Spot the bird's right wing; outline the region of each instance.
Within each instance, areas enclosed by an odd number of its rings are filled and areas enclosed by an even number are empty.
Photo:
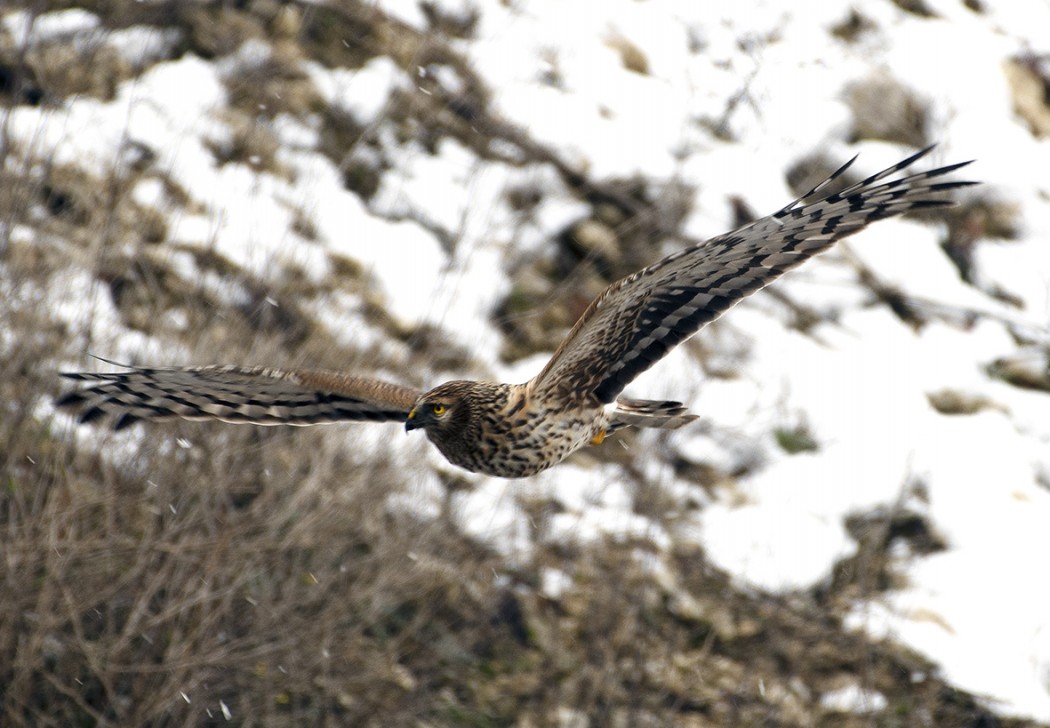
[[[90,383],[87,387],[71,390],[57,400],[56,405],[77,415],[80,422],[89,422],[109,416],[114,418],[114,429],[122,429],[139,420],[212,420],[263,425],[309,425],[358,420],[379,421],[404,421],[421,391],[381,380],[328,371],[229,366],[209,366],[192,368],[162,368],[128,367],[128,371],[109,373],[78,372],[61,374],[67,378]]]

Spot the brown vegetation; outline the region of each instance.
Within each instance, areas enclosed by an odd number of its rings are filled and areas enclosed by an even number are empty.
[[[7,138],[0,108],[0,494],[0,725],[7,726],[706,726],[1034,726],[996,717],[968,695],[945,684],[925,661],[901,648],[845,631],[838,616],[850,596],[891,582],[886,555],[899,531],[899,513],[855,524],[864,548],[825,588],[784,598],[737,588],[692,545],[612,540],[580,546],[540,545],[524,559],[510,560],[465,535],[447,512],[433,518],[390,507],[390,497],[424,476],[425,460],[397,461],[381,448],[362,452],[356,429],[259,429],[185,423],[109,435],[51,418],[48,403],[61,386],[54,367],[107,345],[90,339],[89,301],[76,331],[51,311],[46,291],[71,275],[87,276],[113,302],[125,327],[163,337],[191,360],[210,361],[220,341],[229,360],[383,366],[382,351],[357,351],[330,339],[297,302],[326,292],[302,288],[294,270],[278,270],[262,282],[215,253],[191,252],[197,265],[247,292],[237,305],[217,299],[164,260],[187,251],[168,239],[163,218],[128,199],[131,169],[100,179],[87,169],[57,167]],[[83,3],[110,29],[143,22],[180,31],[171,52],[223,58],[248,38],[297,38],[277,59],[287,63],[298,54],[325,63],[360,64],[379,52],[407,64],[421,52],[458,62],[439,34],[422,37],[362,3],[343,3],[341,11],[272,3],[146,3],[114,0]],[[667,232],[654,221],[682,218],[653,215],[649,186],[602,185],[577,174],[519,132],[487,116],[484,90],[472,79],[462,99],[437,98],[443,114],[405,103],[390,110],[406,135],[432,140],[471,129],[469,145],[483,155],[508,140],[522,157],[555,165],[570,187],[594,204],[593,222],[620,227],[615,244],[627,246],[610,261],[568,231],[539,297],[569,275],[605,277],[636,267],[639,250]],[[247,79],[227,79],[241,107],[229,110],[244,133],[215,154],[230,162],[274,159],[269,138],[253,135],[248,112],[273,87],[254,83],[258,74],[298,89],[285,103],[318,103],[295,70],[249,68]],[[5,109],[70,92],[108,94],[113,90],[83,75],[46,74],[41,55],[0,48]],[[433,331],[401,332],[369,301],[378,328],[409,343],[420,357],[443,353],[457,367],[466,359]],[[638,483],[637,511],[670,524],[681,505],[627,466],[623,475]],[[820,703],[827,692],[850,686],[882,693],[888,704],[868,714],[837,711]],[[338,285],[367,297],[368,282],[348,260]],[[677,464],[701,485],[733,479],[696,464]],[[560,593],[539,588],[551,570],[568,575]],[[534,346],[545,347],[566,318],[555,315]],[[375,182],[352,181],[350,165],[346,184],[367,200]],[[193,201],[162,178],[174,208]],[[346,121],[354,143],[369,144],[367,131]],[[170,313],[180,312],[188,325],[165,329]],[[536,527],[558,505],[538,509]],[[463,483],[445,478],[449,495]]]

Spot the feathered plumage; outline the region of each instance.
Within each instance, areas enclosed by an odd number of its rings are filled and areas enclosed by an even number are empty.
[[[625,386],[675,347],[744,298],[802,262],[875,221],[914,210],[953,204],[942,193],[976,183],[937,180],[969,163],[960,163],[885,181],[931,151],[932,146],[837,193],[821,197],[821,192],[848,169],[856,157],[812,190],[772,215],[674,254],[609,286],[590,305],[534,380],[518,385],[463,381],[448,382],[426,392],[380,380],[325,371],[214,366],[195,368],[129,368],[124,372],[63,374],[90,385],[63,395],[56,403],[89,422],[112,414],[117,430],[138,420],[213,419],[239,423],[308,425],[353,420],[402,421],[407,430],[422,429],[450,462],[470,470],[502,477],[526,477],[556,464],[580,447],[601,442],[607,434],[625,426],[676,428],[696,419],[680,403],[617,399]]]

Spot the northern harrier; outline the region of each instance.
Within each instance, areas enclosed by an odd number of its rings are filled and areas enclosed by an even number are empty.
[[[426,392],[379,380],[335,372],[223,366],[192,368],[132,368],[118,373],[64,373],[65,377],[92,383],[88,387],[66,393],[56,403],[77,413],[82,423],[113,414],[115,430],[139,420],[196,419],[267,425],[306,425],[357,420],[403,422],[407,431],[422,429],[449,461],[470,471],[504,477],[526,477],[549,468],[587,444],[600,444],[608,434],[626,426],[677,428],[697,418],[678,402],[617,399],[626,385],[675,347],[738,302],[800,263],[877,220],[915,210],[953,204],[938,193],[975,183],[962,181],[933,181],[969,163],[959,163],[883,182],[929,152],[932,146],[836,194],[817,196],[852,164],[856,157],[815,188],[777,212],[738,229],[680,251],[607,287],[588,307],[539,374],[523,385],[453,380]]]

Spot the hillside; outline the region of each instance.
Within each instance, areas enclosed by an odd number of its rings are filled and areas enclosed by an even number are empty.
[[[1050,726],[1050,585],[1041,562],[1050,549],[1050,194],[1050,7],[947,1],[778,4],[751,0],[720,9],[694,2],[200,2],[9,3],[0,8],[0,438],[0,594],[0,725],[725,726]],[[340,369],[426,387],[457,377],[523,382],[537,372],[591,299],[611,282],[673,251],[778,209],[858,152],[851,180],[876,171],[936,142],[927,166],[977,159],[961,176],[981,181],[948,210],[879,223],[734,308],[629,386],[628,396],[682,400],[702,418],[676,433],[621,433],[545,474],[519,481],[492,480],[452,468],[421,436],[391,424],[258,428],[206,423],[143,424],[118,432],[76,423],[53,407],[65,371],[111,369],[110,363],[173,365],[219,363]]]

